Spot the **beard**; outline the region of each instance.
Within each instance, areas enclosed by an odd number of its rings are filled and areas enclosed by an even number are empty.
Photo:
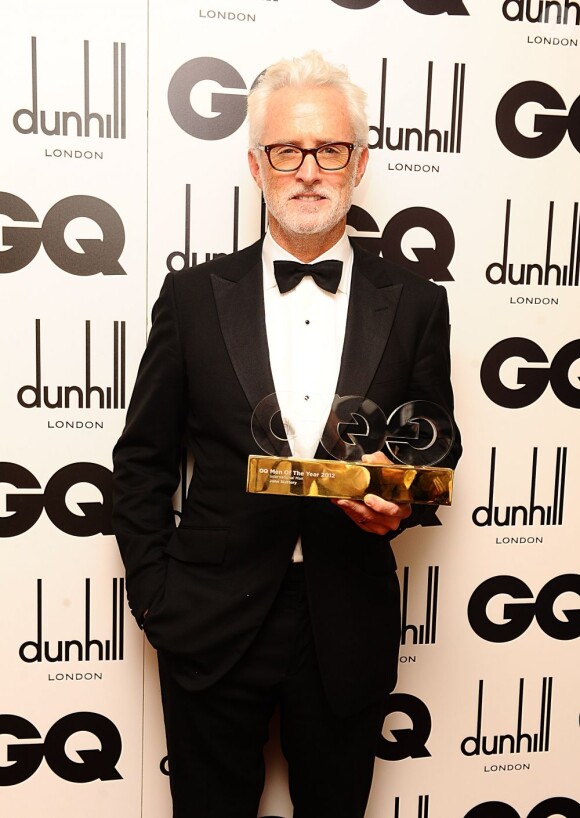
[[[297,182],[294,187],[278,187],[272,183],[272,177],[263,178],[262,190],[269,214],[276,220],[284,232],[304,236],[328,232],[344,219],[351,205],[353,194],[356,168],[354,164],[342,187],[325,186],[324,182],[316,181],[311,187]],[[301,202],[300,196],[317,196],[323,198],[325,203],[320,210],[307,201]]]

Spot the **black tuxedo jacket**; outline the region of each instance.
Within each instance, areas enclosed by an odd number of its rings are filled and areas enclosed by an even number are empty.
[[[152,329],[137,378],[125,429],[114,451],[114,527],[126,568],[129,603],[138,622],[148,610],[144,626],[150,642],[165,653],[181,683],[191,690],[203,689],[221,677],[247,649],[266,615],[289,564],[298,535],[302,540],[312,625],[322,675],[331,704],[338,713],[351,713],[389,692],[395,684],[399,638],[399,598],[390,535],[383,537],[362,531],[328,500],[246,494],[247,454],[258,453],[251,431],[251,413],[261,399],[275,391],[269,361],[263,299],[260,241],[245,250],[183,272],[168,275],[154,309]],[[446,290],[393,266],[356,246],[346,329],[337,394],[367,396],[381,406],[386,414],[412,398],[434,401],[453,414]],[[179,465],[184,443],[192,450],[195,466],[179,528],[175,527],[171,500],[179,482]],[[417,507],[404,525],[436,523],[432,507]],[[458,438],[444,465],[454,466],[461,450]]]

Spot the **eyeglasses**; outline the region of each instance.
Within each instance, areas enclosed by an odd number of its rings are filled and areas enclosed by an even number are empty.
[[[316,148],[306,149],[290,144],[257,145],[258,149],[265,152],[272,167],[280,172],[294,172],[301,167],[307,155],[312,155],[320,168],[327,171],[341,170],[348,165],[353,151],[357,145],[356,143],[335,142],[322,145]]]

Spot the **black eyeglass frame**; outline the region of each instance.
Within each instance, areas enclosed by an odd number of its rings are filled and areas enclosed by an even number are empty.
[[[323,144],[315,148],[306,149],[290,143],[275,143],[268,145],[257,145],[258,149],[264,151],[272,168],[278,172],[287,173],[295,172],[300,169],[307,155],[312,155],[320,169],[328,172],[332,172],[344,169],[349,163],[355,149],[359,147],[358,143],[336,141]],[[288,147],[302,152],[302,159],[297,167],[290,169],[282,169],[275,166],[272,161],[270,154],[271,150],[280,147]],[[320,163],[317,155],[319,151],[330,146],[336,146],[348,147],[348,156],[345,163],[339,167],[331,168],[324,168]]]

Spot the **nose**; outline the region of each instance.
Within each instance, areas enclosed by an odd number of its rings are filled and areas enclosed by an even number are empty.
[[[312,154],[307,154],[302,164],[296,173],[296,178],[308,184],[311,184],[320,178],[321,172],[315,158]]]

